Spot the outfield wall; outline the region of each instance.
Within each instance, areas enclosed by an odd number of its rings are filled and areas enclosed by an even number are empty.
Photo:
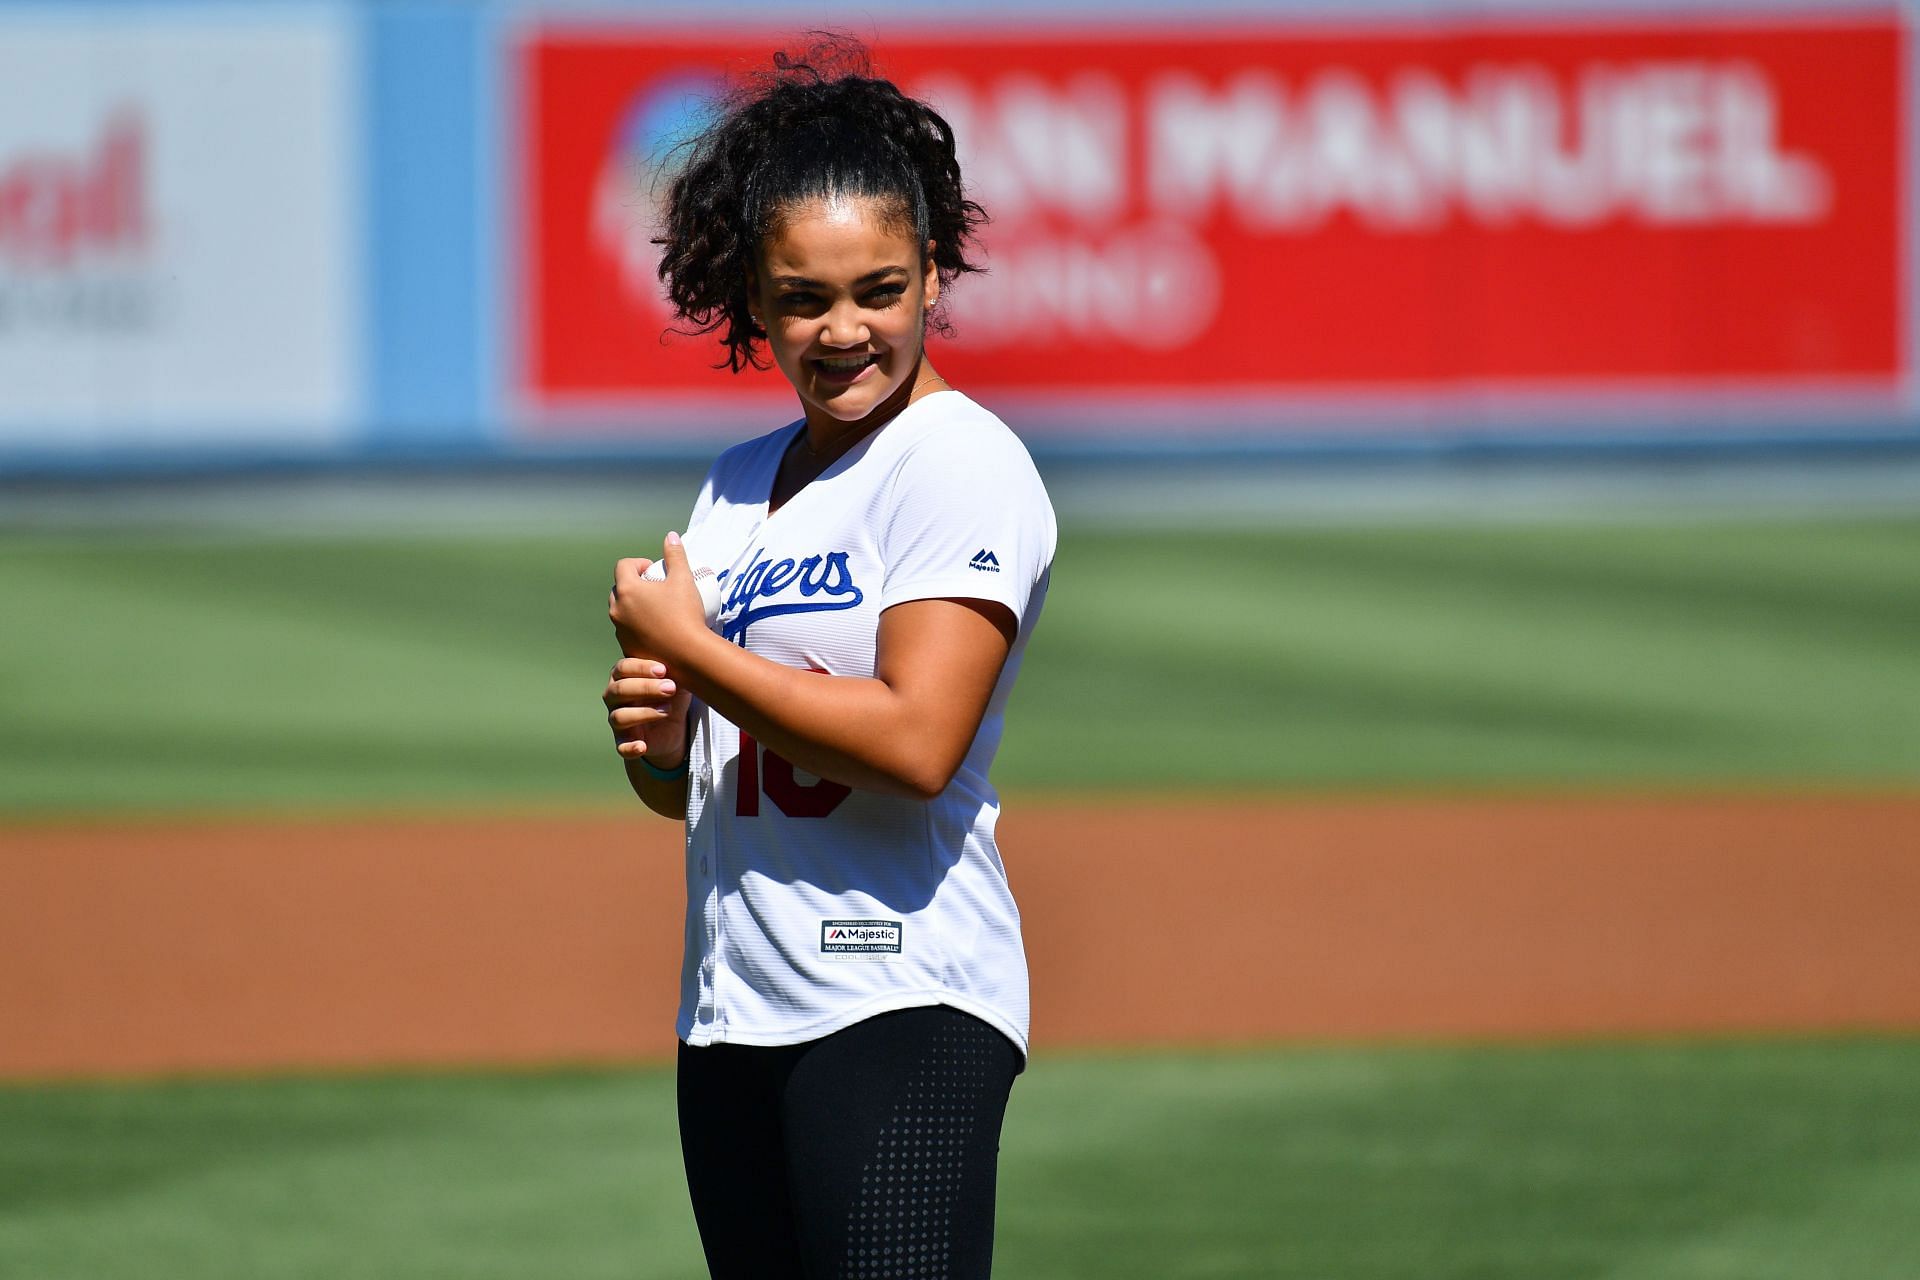
[[[940,366],[1048,450],[1727,444],[1919,443],[1911,241],[1914,122],[1907,7],[1803,4],[1216,6],[1173,24],[1151,6],[1072,4],[967,11],[911,3],[855,23],[888,72],[952,119],[974,191],[994,215],[983,242],[990,273],[960,282]],[[791,411],[778,374],[719,375],[705,343],[663,339],[648,191],[718,75],[763,60],[818,12],[774,4],[718,25],[658,6],[533,3],[0,3],[0,474],[300,461],[702,455]]]

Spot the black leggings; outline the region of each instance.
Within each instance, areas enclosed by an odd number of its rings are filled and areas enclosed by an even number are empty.
[[[691,1198],[711,1274],[717,1280],[866,1280],[873,1277],[956,1280],[990,1275],[998,1141],[1012,1081],[1025,1064],[1016,1045],[990,1024],[945,1005],[883,1013],[816,1041],[790,1046],[679,1046],[677,1084],[681,1139]]]

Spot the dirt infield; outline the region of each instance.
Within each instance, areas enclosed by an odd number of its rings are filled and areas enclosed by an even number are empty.
[[[1920,796],[1565,798],[1014,805],[1001,830],[1033,960],[1035,1052],[1068,1045],[1324,1038],[1495,1037],[1920,1027]],[[0,1078],[360,1066],[661,1059],[671,1052],[682,904],[678,827],[637,816],[628,819],[335,822],[8,828],[0,831]]]

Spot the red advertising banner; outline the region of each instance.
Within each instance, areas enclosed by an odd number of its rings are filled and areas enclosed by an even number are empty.
[[[1121,29],[1051,24],[1041,33],[915,28],[874,42],[879,70],[935,104],[956,127],[966,179],[993,219],[983,235],[990,273],[961,280],[950,298],[956,335],[937,349],[941,372],[985,392],[1061,411],[1096,404],[1163,413],[1179,404],[1356,405],[1509,395],[1574,407],[1622,395],[1895,397],[1906,390],[1904,28],[1887,17],[1620,18],[1528,27],[1477,20],[1335,31],[1293,26]],[[787,403],[777,376],[717,374],[713,343],[660,336],[669,321],[654,274],[649,166],[697,113],[702,93],[729,67],[765,65],[779,34],[694,41],[681,32],[604,26],[535,28],[517,49],[522,90],[520,395],[533,422],[616,415],[636,429],[660,429],[659,411],[744,395]]]

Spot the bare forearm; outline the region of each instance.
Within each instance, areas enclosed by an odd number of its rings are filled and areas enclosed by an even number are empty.
[[[687,780],[685,775],[669,780],[656,777],[637,759],[628,759],[623,761],[629,783],[636,795],[649,809],[663,817],[679,820],[685,820],[687,801]]]
[[[683,653],[674,665],[683,682],[716,711],[804,771],[856,788],[923,798],[941,791],[957,766],[961,755],[917,732],[910,702],[880,679],[826,675],[782,666],[713,635]]]

